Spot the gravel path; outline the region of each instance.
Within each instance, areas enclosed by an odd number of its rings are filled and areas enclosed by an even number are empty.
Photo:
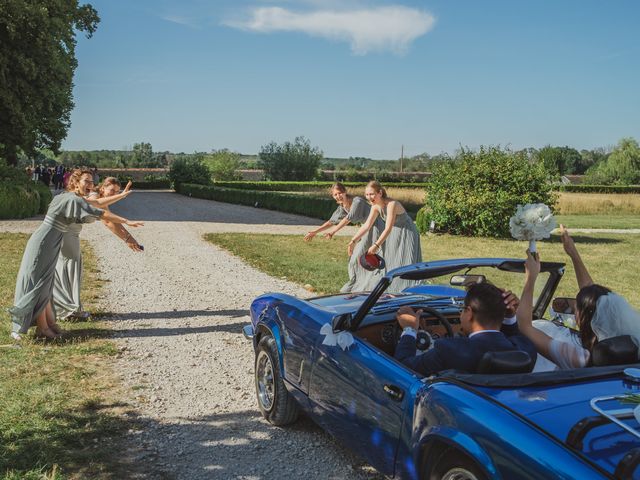
[[[322,479],[383,478],[308,420],[304,419],[285,429],[276,428],[264,421],[257,408],[253,379],[253,349],[240,330],[248,321],[248,308],[253,298],[268,291],[279,291],[306,297],[309,293],[294,284],[267,276],[201,238],[205,232],[227,232],[304,233],[319,222],[309,218],[252,208],[190,198],[167,192],[137,192],[112,210],[131,219],[145,220],[145,226],[134,231],[135,238],[146,247],[143,253],[135,254],[99,223],[86,226],[81,235],[92,243],[99,259],[101,275],[108,280],[104,302],[120,353],[114,366],[129,394],[125,401],[135,406],[142,419],[141,428],[129,431],[129,444],[135,446],[132,460],[146,470],[135,478],[224,479],[268,479],[293,478]],[[0,231],[32,231],[40,220],[0,222]]]

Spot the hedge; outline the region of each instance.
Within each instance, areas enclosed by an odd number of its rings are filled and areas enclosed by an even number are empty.
[[[230,203],[246,205],[312,217],[327,220],[337,208],[336,201],[330,198],[321,198],[310,196],[283,193],[279,192],[224,188],[216,186],[208,186],[183,183],[176,187],[176,192],[193,197]]]
[[[143,190],[166,189],[171,189],[171,181],[168,179],[160,179],[162,180],[144,181],[134,181],[132,188],[134,190]],[[123,188],[126,183],[122,185]]]
[[[50,190],[43,184],[35,183],[19,184],[0,182],[0,219],[17,219],[31,217],[40,213],[45,213],[51,200],[52,196]]]
[[[321,189],[325,189],[329,190],[335,182],[317,181],[228,181],[224,182],[213,182],[216,187],[262,191],[311,191]],[[428,184],[423,182],[417,183],[385,182],[382,186],[390,188],[426,188]],[[366,186],[366,182],[340,182],[347,187],[357,188]]]
[[[640,193],[640,185],[595,185],[578,184],[574,185],[562,185],[557,189],[562,192],[583,193],[630,193],[628,194]]]

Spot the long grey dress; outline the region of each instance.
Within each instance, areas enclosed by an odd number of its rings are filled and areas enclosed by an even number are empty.
[[[420,239],[419,233],[415,224],[406,212],[396,215],[395,222],[389,235],[385,240],[382,246],[381,256],[385,259],[386,272],[399,267],[421,262],[422,258]],[[405,280],[396,278],[388,288],[388,293],[395,293],[400,292],[406,288],[414,286],[420,282],[409,280]],[[386,223],[385,212],[382,208],[381,218]]]
[[[82,229],[82,224],[73,223],[68,226],[69,230],[64,233],[60,253],[58,257],[55,269],[53,295],[53,305],[56,317],[59,319],[64,319],[75,313],[82,312],[82,306],[80,295],[82,272],[83,265],[80,247],[80,240],[79,235]]]
[[[383,275],[383,270],[368,271],[361,267],[359,261],[359,257],[369,249],[373,243],[374,239],[378,237],[383,228],[383,222],[378,218],[367,234],[355,245],[354,250],[349,260],[348,266],[349,280],[341,289],[341,293],[369,291],[373,289]],[[336,225],[346,216],[351,224],[363,224],[367,219],[370,212],[370,206],[364,198],[360,197],[354,197],[349,212],[340,205],[329,220]]]
[[[41,313],[52,298],[56,263],[61,247],[63,235],[69,230],[69,226],[73,224],[92,222],[101,217],[104,211],[90,205],[81,197],[72,192],[67,192],[54,197],[49,207],[43,223],[38,227],[27,243],[17,278],[14,305],[9,311],[12,317],[12,332],[17,333],[26,333],[31,326],[35,324],[36,317]]]

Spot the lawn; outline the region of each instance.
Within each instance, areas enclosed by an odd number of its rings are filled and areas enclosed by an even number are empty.
[[[306,244],[301,236],[254,234],[209,234],[204,238],[244,259],[247,263],[273,276],[287,279],[302,285],[310,285],[313,290],[319,293],[336,293],[347,280],[347,262],[346,247],[349,237],[337,237],[330,241],[318,239]],[[630,264],[640,249],[640,234],[590,234],[586,235],[574,235],[575,241],[594,280],[625,296],[636,308],[640,308],[640,270]],[[421,236],[423,260],[433,260],[466,257],[523,257],[527,245],[523,242],[497,239],[460,237],[447,235]],[[539,242],[539,252],[543,260],[567,262],[568,258],[564,253],[558,237],[554,235],[549,241]],[[577,286],[573,269],[569,261],[566,272],[557,292],[557,296],[576,296]],[[493,275],[494,282],[500,284],[504,275]]]
[[[117,405],[118,382],[108,365],[110,357],[118,352],[109,338],[110,331],[98,322],[60,323],[68,332],[63,341],[45,342],[29,337],[17,345],[10,337],[10,320],[6,309],[12,304],[17,273],[28,235],[0,233],[0,365],[0,478],[10,479],[119,478],[117,437],[124,429],[131,428],[117,412],[122,408]],[[88,244],[83,242],[84,267],[83,296],[86,308],[93,312],[102,285],[94,256]]]
[[[562,223],[573,228],[613,229],[640,229],[640,214],[578,214],[574,215],[555,215],[558,224]]]

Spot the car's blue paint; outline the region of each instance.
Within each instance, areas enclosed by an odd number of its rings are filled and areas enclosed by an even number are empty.
[[[586,435],[582,450],[574,450],[565,443],[569,430],[582,418],[595,415],[588,402],[593,396],[640,391],[639,385],[626,383],[621,374],[595,380],[568,382],[555,385],[516,387],[473,386],[445,376],[423,379],[355,334],[354,342],[347,350],[323,344],[322,325],[331,324],[337,315],[349,313],[355,315],[370,298],[365,294],[345,294],[304,300],[283,294],[266,294],[254,300],[250,310],[254,334],[254,348],[264,331],[275,338],[285,385],[304,411],[325,429],[383,473],[399,478],[418,479],[424,457],[436,445],[449,445],[472,458],[490,479],[593,478],[610,478],[618,462],[629,449],[640,447],[640,441],[614,425],[598,427]],[[522,262],[506,259],[466,259],[453,261],[431,262],[398,269],[387,275],[417,274],[429,278],[434,274],[451,272],[474,265],[504,266],[508,269],[519,270]],[[438,297],[432,306],[449,312],[460,307],[445,297],[463,297],[463,290],[427,284],[400,296],[386,298],[378,291],[379,309],[401,304],[406,299]],[[547,271],[554,272],[558,281],[562,274],[563,264],[546,264]],[[402,393],[402,398],[395,398],[385,390],[385,386]],[[368,317],[362,326],[372,323]],[[547,284],[555,289],[556,282]],[[640,479],[640,472],[632,478]]]

